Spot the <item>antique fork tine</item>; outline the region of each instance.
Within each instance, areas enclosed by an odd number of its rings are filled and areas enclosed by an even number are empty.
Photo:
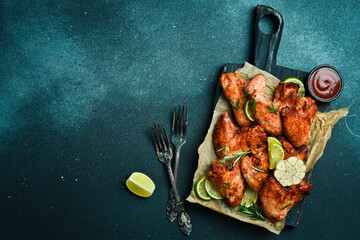
[[[172,186],[172,190],[174,194],[175,202],[175,209],[177,213],[178,224],[179,224],[181,230],[185,235],[189,235],[192,230],[191,220],[188,214],[186,213],[184,204],[183,203],[178,192],[174,177],[171,166],[172,151],[166,132],[161,121],[161,126],[154,124],[155,132],[151,126],[151,130],[153,139],[154,146],[159,160],[164,163],[167,169],[170,180]]]

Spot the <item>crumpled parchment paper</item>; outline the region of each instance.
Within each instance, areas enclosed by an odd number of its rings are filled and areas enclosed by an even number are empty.
[[[310,149],[306,166],[306,171],[308,171],[312,168],[322,155],[328,140],[330,139],[333,126],[337,123],[339,119],[345,116],[348,112],[348,108],[342,108],[342,109],[324,113],[317,112],[312,125],[312,144],[308,145]],[[200,176],[206,175],[210,168],[211,162],[217,159],[213,143],[212,135],[213,129],[218,119],[223,112],[227,111],[232,119],[234,123],[236,123],[233,117],[232,109],[230,104],[223,94],[218,101],[213,114],[212,120],[205,139],[198,149],[199,157],[198,166],[193,179],[193,185]],[[263,222],[250,219],[250,217],[246,215],[236,213],[237,208],[231,207],[221,200],[216,200],[204,201],[197,198],[193,189],[186,200],[190,202],[199,204],[203,206],[242,221],[263,227],[274,233],[279,234],[285,225],[285,220],[275,223],[268,221]],[[236,73],[248,83],[256,74],[261,73],[267,78],[267,86],[265,94],[265,97],[272,100],[277,86],[280,80],[268,73],[248,63],[245,63],[244,67],[237,70]]]

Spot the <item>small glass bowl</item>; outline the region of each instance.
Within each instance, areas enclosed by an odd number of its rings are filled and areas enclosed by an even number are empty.
[[[331,102],[337,99],[341,94],[342,93],[344,84],[343,83],[343,79],[339,71],[333,66],[325,64],[321,65],[320,65],[311,70],[311,71],[306,82],[307,86],[307,90],[310,96],[320,102],[324,102],[325,103],[327,102]],[[311,80],[314,72],[321,68],[329,68],[333,70],[338,74],[340,81],[340,87],[337,93],[337,94],[332,97],[327,99],[319,97],[312,91],[311,86]]]

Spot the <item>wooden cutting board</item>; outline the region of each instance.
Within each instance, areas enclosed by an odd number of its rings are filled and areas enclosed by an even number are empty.
[[[270,73],[282,81],[290,77],[295,77],[299,79],[307,86],[306,82],[310,72],[306,72],[276,65],[276,58],[281,38],[284,22],[280,13],[270,7],[262,5],[258,5],[255,9],[256,13],[255,14],[255,48],[254,65],[257,67]],[[295,227],[299,224],[303,207],[305,203],[305,199],[304,199],[292,208],[289,212],[286,219],[286,225],[289,226]],[[278,26],[276,31],[271,34],[264,34],[259,27],[259,23],[261,19],[270,15],[278,21]],[[238,69],[244,66],[244,63],[228,63],[223,65],[222,69],[221,69],[219,74],[224,73],[234,72]],[[324,103],[316,101],[318,107],[318,111],[325,112],[329,109],[329,103]],[[222,93],[222,89],[220,83],[218,83],[214,103],[214,108]],[[305,179],[310,182],[313,169],[306,174]],[[305,93],[308,97],[308,92]]]

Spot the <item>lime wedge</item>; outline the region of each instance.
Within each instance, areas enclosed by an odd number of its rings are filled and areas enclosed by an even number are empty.
[[[301,98],[305,97],[305,92],[298,92],[298,94],[297,95]]]
[[[155,185],[153,181],[146,175],[142,173],[138,172],[135,172],[130,175],[126,182],[126,185],[131,192],[141,197],[150,197],[153,193],[155,189]]]
[[[246,205],[244,206],[249,207],[253,205],[257,201],[258,197],[258,193],[254,190],[252,189],[248,186],[246,186],[245,192],[241,202],[241,205]]]
[[[290,83],[290,82],[298,84],[300,87],[298,93],[298,95],[301,99],[301,97],[305,97],[305,87],[303,83],[300,79],[292,77],[290,78],[288,78],[284,80],[284,83]]]
[[[212,198],[218,200],[223,199],[223,198],[219,190],[215,187],[213,183],[210,179],[206,179],[205,184],[205,189],[207,194]]]
[[[268,146],[269,164],[269,169],[274,169],[279,161],[283,160],[284,158],[284,152],[283,148],[281,144],[277,139],[270,137],[268,137]]]
[[[206,176],[201,176],[203,177],[199,177],[197,181],[195,182],[194,189],[196,195],[199,199],[207,201],[211,200],[211,198],[207,193],[205,187]]]
[[[267,140],[269,146],[275,144],[280,145],[278,146],[282,146],[281,142],[277,139],[273,137],[268,137]]]
[[[251,121],[254,121],[254,109],[252,101],[248,100],[245,102],[244,109],[246,117]]]

